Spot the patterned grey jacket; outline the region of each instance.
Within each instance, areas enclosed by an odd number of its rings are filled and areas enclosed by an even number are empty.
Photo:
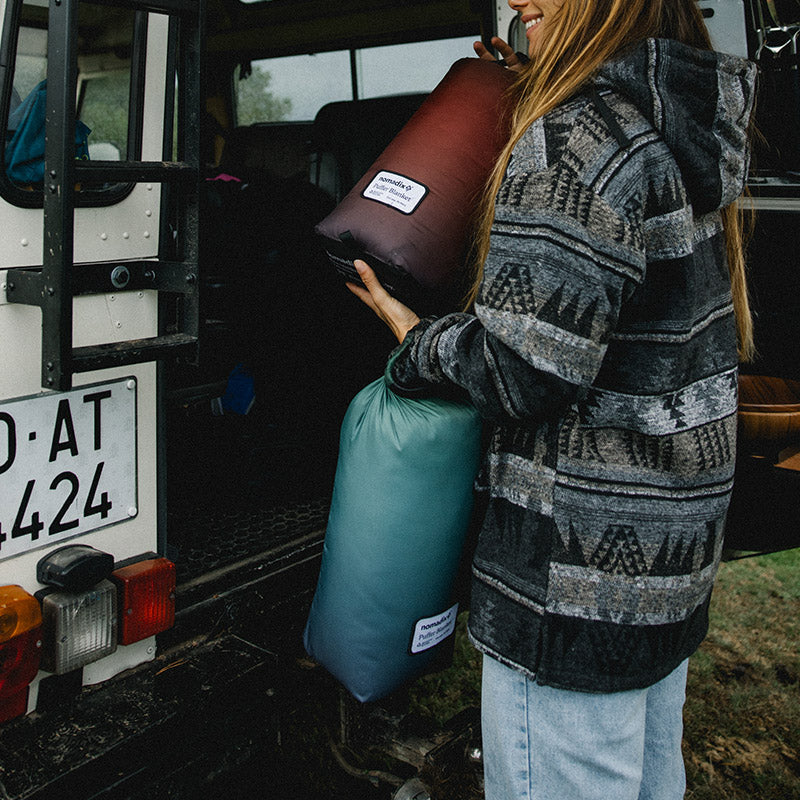
[[[669,40],[647,40],[627,56],[603,67],[593,87],[532,125],[515,150],[497,200],[491,247],[474,315],[459,313],[422,321],[404,340],[390,374],[399,391],[464,391],[494,428],[483,474],[490,500],[474,559],[470,633],[478,648],[546,685],[578,690],[605,692],[648,686],[664,677],[695,650],[706,633],[708,604],[720,557],[735,456],[737,366],[736,337],[720,210],[742,193],[747,167],[746,129],[753,101],[754,65],[732,56],[698,51]]]

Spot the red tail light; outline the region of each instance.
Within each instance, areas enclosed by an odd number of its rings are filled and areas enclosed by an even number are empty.
[[[42,617],[38,600],[18,586],[12,585],[0,587],[0,723],[25,713],[27,709],[28,686],[38,672],[41,656],[41,629]]]
[[[174,564],[166,558],[152,558],[118,568],[112,574],[112,578],[118,587],[119,622],[118,627],[119,643],[125,645],[133,643],[171,628],[174,624],[175,612],[175,597],[176,577]]]

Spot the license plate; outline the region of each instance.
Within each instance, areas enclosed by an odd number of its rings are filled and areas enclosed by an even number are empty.
[[[48,545],[135,517],[137,513],[136,404],[136,379],[126,378],[118,381],[83,387],[68,392],[42,395],[0,403],[0,560]]]

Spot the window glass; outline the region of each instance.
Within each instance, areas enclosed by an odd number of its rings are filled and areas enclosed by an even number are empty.
[[[429,92],[436,86],[454,62],[460,58],[474,56],[472,44],[478,37],[461,37],[450,39],[368,48],[357,51],[359,97],[366,98],[402,93]]]
[[[119,160],[127,156],[128,112],[128,105],[130,81],[130,68],[114,70],[105,74],[95,74],[83,79],[80,97],[79,117],[91,130],[88,147],[90,157],[99,160]]]
[[[328,102],[354,99],[349,50],[269,59],[251,62],[252,73],[241,81],[236,71],[237,125],[247,125],[257,122],[313,120],[320,108]],[[431,91],[437,84],[455,60],[472,55],[473,36],[434,41],[355,50],[356,74],[359,99],[395,94]]]
[[[332,52],[261,60],[252,62],[252,73],[240,81],[238,68],[236,73],[237,125],[248,125],[255,122],[298,121],[312,120],[319,108],[331,101],[352,99],[352,87],[350,73],[349,51]]]
[[[15,91],[20,98],[27,96],[39,82],[46,78],[46,61],[47,31],[33,28],[22,28],[20,32],[13,84]]]
[[[130,80],[130,59],[116,54],[132,51],[134,12],[127,9],[108,10],[97,5],[79,4],[78,9],[78,79],[76,101],[75,157],[83,159],[116,160],[127,157]],[[9,200],[24,205],[41,204],[41,190],[44,172],[45,101],[47,89],[47,7],[37,0],[22,5],[16,49],[10,56],[13,69],[8,72],[11,82],[8,115],[4,122],[5,134],[2,163],[3,191]],[[83,182],[78,203],[111,202],[119,184],[90,185]],[[101,192],[104,199],[92,199]]]

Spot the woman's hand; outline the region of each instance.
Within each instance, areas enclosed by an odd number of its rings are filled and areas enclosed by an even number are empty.
[[[500,38],[495,36],[491,38],[491,44],[500,54],[505,65],[513,71],[517,72],[521,70],[523,63],[517,54],[510,45]],[[485,47],[482,41],[476,41],[473,45],[475,53],[481,58],[485,60],[496,60],[494,55]]]
[[[365,288],[353,283],[347,283],[347,287],[368,306],[386,323],[399,342],[403,341],[408,331],[420,321],[419,317],[409,308],[393,297],[383,288],[373,270],[363,260],[356,260],[354,264],[359,276],[364,284]]]

